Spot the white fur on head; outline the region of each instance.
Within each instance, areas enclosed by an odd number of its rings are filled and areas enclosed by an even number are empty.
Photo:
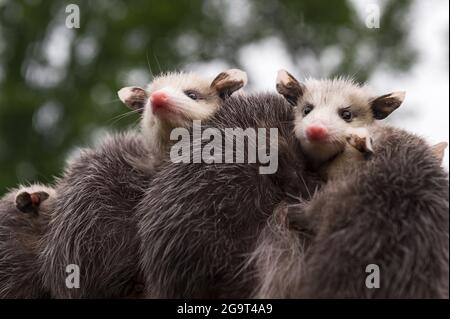
[[[283,95],[288,102],[296,107],[295,133],[300,141],[305,154],[320,163],[326,161],[345,149],[349,139],[346,133],[349,128],[370,127],[377,120],[383,119],[400,106],[404,99],[406,92],[396,92],[375,98],[366,86],[355,83],[352,79],[342,77],[330,80],[318,80],[310,79],[303,83],[298,82],[290,73],[284,70],[280,70],[277,75],[276,86],[278,92]],[[326,139],[319,142],[310,141],[307,136],[306,131],[313,126],[319,127],[326,130]],[[366,138],[367,142],[364,147],[367,151],[371,151],[370,138]],[[350,120],[345,118],[344,113],[351,114]],[[358,142],[360,148],[360,138],[356,135]],[[355,142],[353,138],[349,141]]]
[[[149,96],[155,92],[164,92],[168,97],[169,109],[174,112],[163,113],[162,116],[157,116],[152,112],[150,100],[145,107],[143,123],[144,127],[148,125],[153,125],[155,121],[159,121],[170,127],[187,127],[191,125],[193,120],[204,120],[213,114],[217,109],[219,102],[218,96],[215,96],[210,87],[210,81],[199,76],[193,73],[167,73],[154,79],[147,89]],[[194,100],[188,97],[185,92],[193,90],[201,94],[202,98]]]
[[[349,128],[367,127],[373,124],[374,120],[369,102],[373,96],[367,87],[357,84],[350,79],[346,78],[339,78],[331,80],[318,80],[310,79],[303,83],[303,94],[297,103],[297,109],[295,125],[295,134],[299,139],[304,150],[307,155],[318,162],[323,162],[331,158],[344,150],[347,144],[347,132]],[[305,131],[311,126],[321,126],[327,129],[329,138],[327,142],[317,143],[310,142]],[[345,109],[350,110],[354,116],[351,122],[347,122],[341,118],[341,112]],[[306,107],[312,107],[312,111],[306,115],[303,112]]]
[[[232,69],[221,73],[212,81],[201,77],[193,73],[169,73],[156,77],[148,87],[146,91],[149,97],[156,92],[164,93],[167,97],[167,107],[154,114],[151,105],[151,99],[147,99],[143,114],[142,127],[144,135],[149,137],[152,144],[157,143],[156,148],[164,147],[169,139],[170,131],[176,127],[190,127],[193,120],[205,120],[214,114],[219,107],[223,100],[237,90],[243,87],[247,82],[247,76],[245,72],[237,69]],[[124,91],[122,96],[126,96],[130,91]]]

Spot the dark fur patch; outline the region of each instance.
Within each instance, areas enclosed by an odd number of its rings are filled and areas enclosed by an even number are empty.
[[[27,192],[23,192],[16,196],[16,206],[18,210],[24,213],[30,213],[37,214],[37,208],[39,207],[35,207],[32,202],[31,195]]]
[[[371,105],[373,113],[375,119],[380,120],[384,119],[388,116],[399,107],[402,103],[402,101],[400,101],[396,98],[391,97],[390,98],[391,94],[387,94],[374,99],[371,103]]]

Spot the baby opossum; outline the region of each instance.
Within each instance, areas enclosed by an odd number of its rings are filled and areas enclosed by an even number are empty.
[[[441,160],[435,157],[423,140],[404,131],[385,126],[379,128],[378,137],[374,144],[374,154],[370,161],[365,161],[363,169],[350,172],[345,179],[331,180],[314,195],[312,201],[279,207],[263,230],[250,260],[256,263],[258,286],[254,296],[261,298],[448,298],[448,222],[448,175],[440,166]],[[366,267],[372,264],[379,266],[380,288],[367,288],[366,281],[371,272]]]
[[[45,238],[41,256],[43,265],[42,270],[45,282],[50,289],[52,296],[58,298],[115,298],[136,296],[135,286],[140,286],[138,249],[137,222],[134,215],[134,207],[140,201],[149,182],[165,155],[171,128],[179,126],[188,126],[192,120],[204,119],[212,115],[229,95],[246,84],[246,73],[236,70],[220,73],[211,83],[193,74],[173,73],[155,78],[147,90],[136,88],[125,88],[119,91],[119,96],[127,106],[143,112],[141,133],[128,132],[106,138],[99,147],[84,150],[79,157],[68,164],[64,174],[57,185],[58,198],[48,234]],[[66,288],[65,280],[68,275],[65,271],[68,264],[77,264],[80,269],[80,288]]]
[[[374,141],[374,152],[370,161],[360,162],[361,170],[348,170],[345,178],[332,179],[308,201],[301,201],[294,205],[281,205],[274,213],[261,233],[257,246],[248,262],[255,263],[257,286],[253,296],[263,298],[341,298],[345,297],[356,298],[370,297],[397,298],[443,297],[448,296],[448,189],[448,180],[444,171],[439,168],[447,143],[440,143],[430,148],[424,141],[403,131],[389,127],[373,126],[370,133],[377,137]],[[278,89],[293,105],[297,105],[306,89],[284,71],[279,73]],[[379,264],[381,271],[381,289],[369,289],[365,286],[366,268],[371,263]],[[329,103],[336,102],[336,97],[326,95],[327,91],[319,91],[313,96]],[[333,94],[331,83],[339,86],[339,82],[313,83]],[[339,121],[332,113],[324,119]],[[343,86],[341,93],[348,93],[348,87]],[[305,133],[299,135],[304,140],[309,137]],[[303,141],[307,148],[313,143]],[[344,160],[359,160],[350,156]],[[354,167],[353,162],[348,162],[349,167]],[[305,113],[311,113],[310,106]],[[429,260],[437,261],[430,265]],[[313,151],[313,155],[322,155]]]
[[[44,298],[49,297],[49,293],[44,287],[39,271],[38,257],[39,251],[38,243],[46,231],[55,200],[55,194],[53,188],[37,184],[29,186],[22,186],[9,192],[0,201],[0,298]]]
[[[285,97],[288,102],[296,108],[296,116],[295,133],[302,146],[302,150],[308,157],[315,168],[320,167],[325,179],[333,179],[342,177],[357,168],[362,160],[373,153],[372,144],[375,138],[374,129],[378,121],[386,118],[401,105],[405,97],[405,92],[397,92],[375,97],[368,91],[367,87],[361,86],[348,79],[341,78],[330,80],[311,80],[301,83],[285,70],[279,70],[276,85],[277,91]]]
[[[301,84],[283,70],[278,77],[277,90],[293,105],[297,107],[296,132],[303,150],[309,159],[320,165],[326,165],[326,174],[330,181],[314,195],[312,202],[301,201],[296,205],[283,205],[276,210],[261,234],[256,247],[249,261],[255,263],[257,286],[254,296],[265,298],[345,298],[361,298],[368,297],[395,298],[448,297],[448,185],[448,178],[440,166],[447,143],[442,143],[429,147],[424,141],[401,130],[373,125],[374,120],[383,118],[398,107],[403,99],[403,94],[397,93],[372,99],[360,89],[347,81],[312,81]],[[369,289],[365,286],[366,266],[377,263],[381,269],[382,289]],[[366,138],[361,147],[347,136],[348,130],[345,126],[362,124],[363,130],[357,136]],[[361,106],[358,113],[343,114],[338,105],[350,105],[349,111],[355,111],[354,106]],[[372,155],[370,161],[361,161],[361,154],[369,150]],[[367,143],[367,137],[373,137],[373,146]],[[430,264],[428,260],[436,260],[436,264]]]
[[[205,120],[212,116],[220,106],[222,101],[247,84],[247,76],[244,71],[237,69],[231,69],[221,73],[211,82],[193,73],[186,74],[170,73],[157,78],[149,85],[147,90],[137,87],[125,87],[118,92],[119,97],[128,107],[143,113],[143,118],[141,125],[143,135],[149,137],[145,139],[151,153],[164,158],[167,150],[170,145],[170,133],[173,128],[180,127],[190,127],[193,120]]]
[[[278,128],[278,170],[272,175],[260,175],[259,164],[243,163],[169,163],[156,173],[142,201],[138,206],[139,230],[141,241],[142,270],[145,277],[148,297],[155,298],[248,298],[256,285],[251,275],[253,268],[249,267],[243,268],[248,254],[253,250],[260,231],[276,206],[283,200],[289,200],[291,193],[307,199],[318,185],[318,179],[305,172],[304,160],[297,140],[292,133],[294,116],[292,109],[282,98],[274,94],[249,94],[245,96],[235,96],[227,100],[211,119],[202,124],[202,128],[217,128],[223,135],[225,128]]]

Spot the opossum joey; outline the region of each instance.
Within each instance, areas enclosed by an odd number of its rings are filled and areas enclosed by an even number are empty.
[[[141,129],[150,150],[155,155],[164,154],[170,141],[170,131],[177,127],[191,127],[194,120],[205,120],[211,117],[217,110],[223,101],[233,93],[246,85],[247,81],[246,73],[238,69],[231,69],[219,74],[211,81],[192,73],[169,73],[156,77],[146,89],[135,87],[124,87],[117,93],[122,102],[130,108],[142,113]]]
[[[372,95],[367,87],[357,84],[350,79],[340,78],[329,80],[307,80],[304,84],[298,81],[286,71],[280,70],[278,74],[276,87],[278,92],[284,96],[288,102],[296,108],[295,133],[301,144],[302,149],[313,165],[321,170],[326,179],[334,179],[342,176],[349,170],[355,169],[358,164],[373,153],[372,142],[376,138],[375,129],[378,121],[386,118],[401,105],[405,97],[405,92],[396,92],[379,96]]]

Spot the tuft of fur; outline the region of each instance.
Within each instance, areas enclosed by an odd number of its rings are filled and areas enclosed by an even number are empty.
[[[280,297],[307,298],[448,298],[449,268],[448,264],[449,230],[448,176],[440,166],[440,161],[430,152],[430,148],[422,139],[401,130],[386,127],[379,129],[379,139],[374,145],[374,155],[361,170],[355,171],[344,179],[330,182],[318,192],[309,203],[302,203],[290,211],[289,217],[298,221],[314,235],[306,250],[297,248],[305,239],[303,233],[295,229],[279,226],[276,233],[267,232],[252,257],[260,261],[260,289],[256,296],[265,298]],[[380,267],[380,289],[370,289],[366,288],[366,268],[371,263]],[[271,242],[277,242],[278,237],[284,239],[276,245],[288,247],[287,258],[275,258]],[[263,261],[270,258],[276,262],[268,264]],[[289,277],[289,286],[283,281]]]
[[[29,186],[20,186],[6,194],[0,201],[0,298],[6,298],[10,299],[21,298],[45,298],[49,297],[49,293],[44,287],[39,271],[38,255],[39,253],[39,241],[46,231],[55,199],[53,189],[43,185],[38,184],[34,184]],[[23,192],[33,193],[36,192],[45,192],[49,194],[49,198],[42,202],[39,208],[39,215],[25,213],[19,210],[16,205],[16,196]]]
[[[276,206],[292,194],[307,198],[317,185],[314,179],[304,171],[303,158],[297,141],[293,135],[293,110],[281,97],[271,94],[230,97],[210,120],[202,124],[204,129],[214,127],[222,131],[226,128],[278,128],[278,171],[272,175],[259,175],[259,164],[197,164],[167,163],[155,176],[137,210],[141,243],[141,266],[146,279],[147,295],[154,298],[219,298],[249,297],[256,282],[247,274],[253,271],[248,265],[245,271],[241,270],[261,231]]]
[[[78,158],[71,160],[63,176],[57,184],[58,199],[52,216],[49,230],[42,242],[41,263],[41,271],[46,285],[50,290],[52,297],[59,298],[110,298],[125,297],[134,293],[134,286],[140,282],[137,251],[139,243],[134,215],[134,207],[142,197],[154,170],[151,159],[140,134],[130,132],[111,136],[105,139],[102,144],[94,149],[84,149]],[[80,289],[70,289],[66,287],[65,280],[67,276],[66,267],[69,263],[80,266]]]

